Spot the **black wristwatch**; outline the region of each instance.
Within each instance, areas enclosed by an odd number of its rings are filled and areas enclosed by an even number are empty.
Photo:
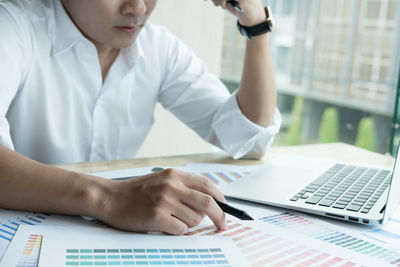
[[[271,10],[269,6],[267,6],[266,8],[265,6],[265,11],[267,18],[267,20],[259,24],[252,26],[248,26],[250,27],[242,26],[237,20],[237,26],[240,33],[248,39],[250,40],[251,38],[262,34],[267,33],[272,31],[274,26],[274,19],[273,19]]]

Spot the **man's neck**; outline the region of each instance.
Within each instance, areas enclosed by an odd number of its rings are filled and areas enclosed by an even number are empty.
[[[103,83],[111,67],[118,55],[119,51],[119,49],[111,48],[113,47],[108,47],[101,45],[95,45],[98,53],[98,57],[101,69]]]

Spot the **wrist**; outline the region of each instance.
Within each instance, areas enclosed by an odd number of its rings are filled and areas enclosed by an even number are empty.
[[[246,27],[250,27],[258,24],[263,22],[267,20],[267,16],[264,10],[264,6],[261,1],[257,1],[252,3],[250,2],[246,5],[244,7],[245,12],[241,12],[237,13],[237,17],[240,24]]]
[[[78,197],[80,200],[82,210],[79,215],[85,215],[99,219],[103,219],[106,206],[107,200],[111,194],[111,181],[103,178],[87,175],[83,177],[85,181],[83,187],[83,191],[80,197]]]
[[[254,46],[262,46],[258,48],[261,49],[265,49],[266,45],[267,46],[269,47],[270,41],[270,35],[268,31],[267,33],[256,36],[254,36],[250,39],[248,39],[247,38],[246,43],[251,44]]]
[[[262,12],[258,12],[258,14],[256,14],[250,17],[251,16],[243,17],[238,17],[238,20],[241,25],[246,27],[250,27],[258,24],[263,22],[267,20],[267,17],[263,9],[262,8]]]

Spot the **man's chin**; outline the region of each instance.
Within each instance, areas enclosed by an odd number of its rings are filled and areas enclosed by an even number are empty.
[[[129,38],[115,38],[112,42],[111,46],[116,49],[128,48],[129,47],[133,45],[137,39],[138,35],[139,34],[134,34],[136,35]]]
[[[135,37],[135,39],[128,42],[127,41],[121,42],[113,42],[110,46],[115,49],[121,49],[130,47],[135,43],[136,39]]]

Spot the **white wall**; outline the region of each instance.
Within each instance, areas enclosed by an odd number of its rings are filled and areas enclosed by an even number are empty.
[[[219,8],[214,7],[211,1],[195,0],[159,0],[156,8],[151,18],[152,23],[165,25],[172,32],[193,48],[197,55],[204,60],[207,64],[211,73],[219,76],[221,62],[223,29],[223,11]],[[136,157],[143,157],[160,156],[181,154],[198,153],[216,151],[213,147],[204,141],[167,111],[158,105],[155,112],[155,116],[156,122]]]

